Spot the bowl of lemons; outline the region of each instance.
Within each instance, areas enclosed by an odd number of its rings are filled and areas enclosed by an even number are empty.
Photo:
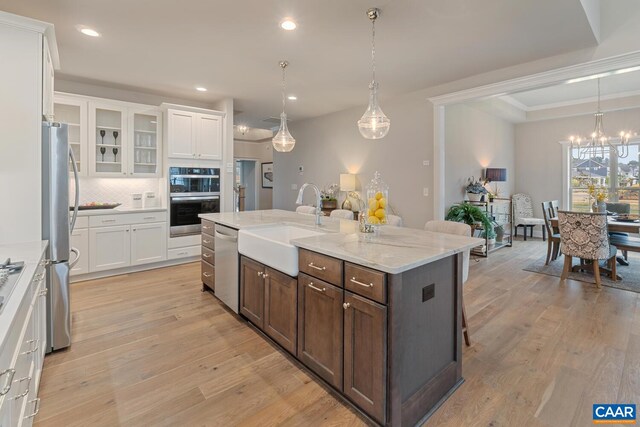
[[[366,219],[367,223],[376,226],[387,224],[388,194],[388,186],[381,180],[379,172],[375,172],[373,179],[367,187],[367,212]]]

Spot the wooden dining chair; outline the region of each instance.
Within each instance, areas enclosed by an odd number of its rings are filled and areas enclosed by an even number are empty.
[[[471,227],[468,224],[450,221],[436,220],[426,222],[424,229],[432,232],[466,236],[471,237],[472,231]],[[470,346],[470,339],[465,307],[464,302],[463,295],[461,295],[462,304],[462,330],[466,346]],[[463,286],[468,278],[469,268],[470,250],[466,250],[463,254],[462,269],[462,280]]]
[[[558,211],[558,221],[562,245],[561,250],[565,257],[561,280],[565,281],[572,269],[572,260],[574,256],[581,260],[581,264],[575,267],[579,270],[588,270],[593,271],[597,287],[601,288],[600,266],[598,261],[606,259],[609,269],[608,271],[613,281],[617,279],[616,268],[616,257],[617,248],[610,244],[607,226],[607,213],[593,213]]]
[[[545,265],[548,265],[550,261],[554,261],[558,258],[561,241],[560,234],[554,230],[550,222],[551,218],[555,218],[557,216],[558,206],[558,201],[548,201],[542,203],[543,218],[545,223],[546,230],[549,237],[547,241],[547,253]]]

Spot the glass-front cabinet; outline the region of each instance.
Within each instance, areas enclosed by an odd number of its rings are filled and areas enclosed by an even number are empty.
[[[54,99],[54,120],[57,122],[66,123],[68,127],[69,144],[74,154],[80,175],[87,176],[87,104],[86,100],[60,95],[56,95]],[[71,172],[72,168],[70,163],[69,169]]]
[[[161,151],[159,133],[161,122],[161,113],[157,111],[143,110],[130,110],[129,117],[130,122],[131,136],[129,152],[129,174],[140,176],[158,176],[160,172]]]
[[[91,169],[90,174],[94,176],[110,176],[151,177],[160,176],[161,144],[161,114],[159,110],[133,106],[94,102],[89,102],[89,150]]]

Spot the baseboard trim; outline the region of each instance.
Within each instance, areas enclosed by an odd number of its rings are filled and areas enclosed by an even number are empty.
[[[160,262],[128,267],[112,270],[108,270],[97,272],[84,274],[75,276],[71,276],[70,281],[71,283],[75,283],[90,280],[103,278],[145,271],[166,267],[189,263],[195,262],[200,260],[200,256],[194,256],[192,257],[168,260]]]

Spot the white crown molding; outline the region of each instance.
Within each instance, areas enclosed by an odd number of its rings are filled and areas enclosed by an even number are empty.
[[[435,105],[446,105],[480,98],[496,96],[504,96],[516,92],[541,88],[566,82],[572,79],[629,67],[640,65],[640,51],[633,52],[612,57],[574,65],[495,83],[428,98],[429,101]]]
[[[60,69],[59,53],[53,24],[14,14],[2,11],[0,11],[0,23],[35,32],[42,34],[46,36],[53,65],[55,70]]]
[[[514,107],[519,109],[526,113],[526,112],[530,111],[530,107],[512,97],[512,96],[508,95],[505,95],[498,98],[513,106]]]
[[[527,111],[539,111],[578,105],[597,102],[597,96],[593,96],[589,97],[567,101],[562,101],[534,106],[527,107],[525,104]],[[605,101],[623,99],[640,95],[640,90],[633,91],[628,91],[621,93],[600,96],[601,101]],[[610,107],[608,110],[612,110]]]

